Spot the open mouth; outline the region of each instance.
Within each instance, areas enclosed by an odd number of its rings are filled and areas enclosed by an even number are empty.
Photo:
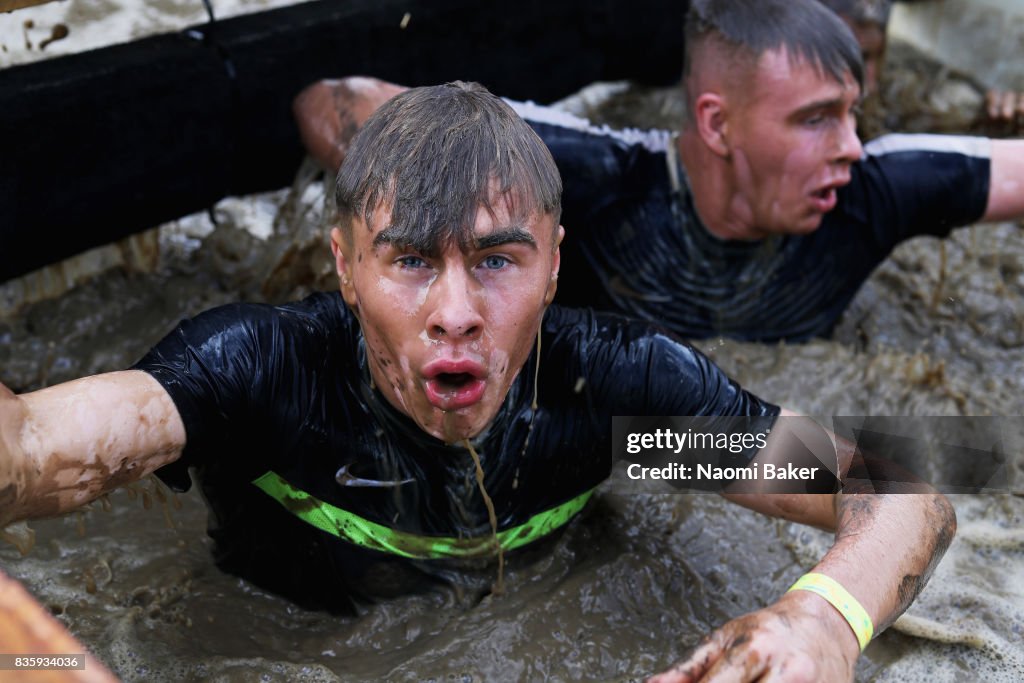
[[[441,373],[433,378],[440,390],[447,392],[457,391],[476,379],[472,374],[463,372],[464,373]]]
[[[468,373],[441,373],[427,380],[425,384],[426,397],[431,404],[444,411],[452,411],[468,407],[478,402],[483,396],[487,384],[484,380]]]
[[[486,385],[485,377],[486,373],[481,363],[465,359],[460,360],[440,359],[429,364],[424,368],[426,397],[430,403],[441,410],[450,411],[468,407],[480,401],[483,396]]]
[[[816,210],[820,212],[825,213],[833,209],[837,202],[837,193],[835,187],[826,187],[811,193],[811,197]]]

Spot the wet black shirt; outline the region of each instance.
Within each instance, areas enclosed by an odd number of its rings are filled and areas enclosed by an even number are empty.
[[[557,302],[566,305],[595,307],[657,322],[684,338],[704,338],[720,335],[754,341],[799,340],[829,335],[861,285],[898,243],[916,235],[947,236],[951,229],[978,220],[986,209],[990,177],[989,142],[985,138],[921,135],[890,135],[865,145],[865,156],[851,168],[852,182],[839,190],[837,207],[825,215],[819,229],[809,234],[778,236],[758,241],[725,241],[710,235],[698,217],[683,168],[676,158],[674,136],[664,131],[616,131],[590,126],[586,121],[536,105],[513,103],[549,146],[564,182],[562,223],[566,229]]]
[[[492,533],[487,511],[475,483],[473,462],[466,448],[447,445],[421,431],[410,419],[394,409],[370,384],[360,327],[337,293],[314,295],[301,302],[280,306],[238,304],[221,307],[184,322],[134,366],[153,375],[169,392],[186,426],[187,446],[181,458],[157,473],[178,491],[190,487],[189,467],[194,467],[211,510],[211,534],[217,541],[217,560],[224,568],[306,604],[335,608],[352,594],[381,591],[363,588],[364,579],[383,576],[379,568],[394,559],[336,538],[300,520],[251,482],[270,471],[319,499],[394,529],[430,536],[485,536]],[[475,440],[500,529],[520,524],[529,516],[569,500],[604,480],[611,471],[611,416],[616,415],[777,415],[778,409],[742,390],[699,352],[652,327],[610,315],[551,307],[543,318],[537,412],[532,411],[536,349],[519,374],[492,425]],[[412,481],[385,487],[343,487],[336,478],[341,467],[368,481]]]

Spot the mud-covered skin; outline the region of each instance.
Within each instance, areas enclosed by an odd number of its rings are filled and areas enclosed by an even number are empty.
[[[756,681],[768,676],[795,683],[808,683],[853,681],[854,666],[859,650],[856,639],[842,617],[825,601],[810,593],[796,591],[787,594],[768,607],[733,620],[704,639],[689,658],[663,673],[650,678],[648,683],[681,683],[723,681]]]
[[[159,467],[176,459],[184,445],[184,430],[174,405],[159,384],[143,373],[127,371],[78,380],[17,397],[4,387],[0,393],[0,463],[0,523],[5,524],[22,519],[54,516],[81,506],[125,484],[140,479]]]
[[[922,527],[929,532],[926,537],[915,537],[915,543],[903,543],[913,554],[908,558],[913,568],[907,568],[897,586],[888,588],[894,608],[874,622],[876,634],[889,627],[912,603],[926,584],[948,548],[956,532],[957,525],[955,511],[945,496],[930,492],[930,487],[909,477],[904,469],[892,474],[887,469],[891,463],[852,452],[852,445],[840,438],[840,443],[852,461],[842,495],[836,499],[836,513],[840,530],[837,534],[837,545],[845,538],[872,532],[872,520],[887,512],[887,508],[910,505],[921,514]],[[906,513],[894,508],[891,513],[896,520]]]
[[[957,524],[955,511],[945,497],[932,495],[930,503],[923,508],[929,528],[932,532],[929,546],[917,546],[918,556],[917,561],[926,560],[926,567],[919,573],[906,573],[897,588],[897,607],[878,624],[875,631],[881,631],[890,626],[911,604],[915,600],[930,578],[952,541],[956,531]]]
[[[476,436],[492,421],[534,345],[544,312],[554,295],[559,263],[557,247],[562,231],[556,233],[552,216],[533,216],[521,223],[510,216],[507,203],[495,200],[496,211],[478,210],[473,233],[478,245],[490,239],[488,247],[447,245],[439,254],[425,254],[384,238],[392,219],[389,211],[376,210],[372,226],[355,216],[347,239],[338,228],[331,232],[342,295],[358,319],[366,342],[371,378],[394,408],[411,417],[423,431],[448,443]],[[482,386],[481,396],[470,404],[458,403],[454,393],[430,396],[432,364],[463,362],[462,373],[472,369]]]
[[[832,577],[851,589],[876,624],[876,634],[888,627],[914,600],[940,560],[955,533],[955,515],[949,502],[939,494],[882,495],[864,493],[836,495],[837,536],[835,546],[814,570]],[[838,611],[816,594],[795,590],[762,610],[732,620],[706,638],[690,657],[662,674],[649,679],[651,683],[678,683],[724,681],[757,681],[763,676],[776,676],[785,681],[851,681],[859,649],[855,635]],[[898,584],[886,583],[893,575],[903,575]],[[877,569],[865,576],[865,565]],[[923,541],[912,530],[922,530]],[[894,553],[891,548],[902,548],[903,553]]]
[[[832,496],[771,496],[757,497],[729,494],[730,499],[765,513],[837,530],[833,547],[812,571],[823,573],[844,585],[866,610],[878,635],[908,608],[926,583],[951,542],[956,528],[955,514],[948,500],[938,493],[874,494],[861,454],[847,440],[829,435],[836,449],[838,469],[858,476],[857,483]],[[692,681],[753,681],[775,676],[788,681],[851,681],[860,648],[852,629],[836,609],[821,597],[805,591],[792,591],[768,607],[730,621],[709,636],[690,657],[663,674],[650,679],[655,683],[684,683]]]
[[[20,502],[24,500],[27,489],[28,478],[24,455],[20,447],[19,439],[26,417],[26,409],[22,401],[5,386],[0,383],[0,526],[4,526],[13,521]]]
[[[352,138],[366,120],[381,104],[405,89],[373,78],[355,76],[337,80],[320,81],[304,89],[293,102],[293,112],[299,124],[299,130],[303,143],[318,162],[333,174],[340,167]]]

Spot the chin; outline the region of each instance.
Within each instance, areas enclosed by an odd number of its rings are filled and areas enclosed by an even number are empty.
[[[466,439],[472,439],[482,432],[491,421],[481,415],[481,406],[471,406],[462,410],[448,412],[435,409],[428,422],[419,424],[423,430],[436,438],[449,444],[454,444]]]
[[[812,233],[820,227],[823,221],[824,215],[817,213],[799,220],[792,222],[784,232],[788,234],[799,235],[803,235]]]

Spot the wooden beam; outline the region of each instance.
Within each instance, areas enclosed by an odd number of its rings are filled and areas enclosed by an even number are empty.
[[[45,4],[54,1],[52,0],[0,0],[0,12],[11,12],[15,10],[33,6]]]
[[[117,45],[0,69],[0,131],[18,131],[2,137],[0,152],[0,282],[80,252],[214,205],[221,197],[271,190],[290,185],[304,153],[291,112],[291,99],[306,85],[321,78],[364,73],[411,86],[441,83],[455,79],[480,81],[493,92],[517,99],[554,100],[596,80],[635,78],[666,82],[679,78],[684,0],[519,0],[513,3],[460,0],[318,0],[240,16]]]

